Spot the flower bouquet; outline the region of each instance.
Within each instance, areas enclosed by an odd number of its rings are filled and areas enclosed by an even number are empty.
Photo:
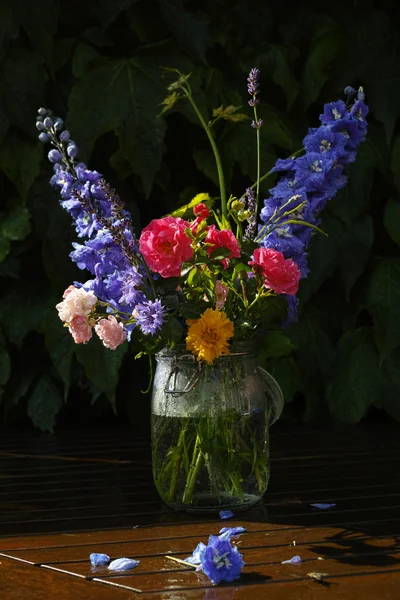
[[[41,107],[36,122],[40,141],[53,144],[48,156],[55,169],[50,183],[60,190],[62,207],[71,215],[79,238],[86,238],[83,243],[74,243],[71,259],[93,276],[87,282],[70,285],[56,309],[77,344],[88,343],[94,332],[111,351],[127,341],[140,348],[137,355],[156,355],[158,363],[153,386],[153,469],[156,486],[164,501],[177,508],[200,507],[208,509],[254,504],[266,490],[269,474],[268,426],[276,417],[282,401],[278,385],[266,372],[258,369],[254,350],[258,337],[296,320],[298,282],[308,274],[306,249],[320,222],[320,214],[329,199],[346,185],[345,166],[355,160],[358,145],[365,139],[367,110],[362,89],[345,88],[346,99],[325,105],[318,128],[308,130],[302,149],[287,159],[279,159],[269,173],[261,175],[260,132],[263,123],[256,113],[260,98],[258,69],[251,69],[247,82],[257,154],[257,180],[240,195],[227,195],[222,164],[215,139],[215,124],[221,120],[239,122],[249,118],[235,106],[215,108],[208,123],[196,104],[188,75],[170,69],[175,79],[169,86],[162,113],[181,101],[189,102],[205,131],[215,158],[219,181],[219,198],[201,193],[169,215],[151,221],[137,237],[130,217],[119,197],[98,172],[77,161],[78,149],[61,119]],[[267,199],[260,200],[260,183],[273,173],[279,176]]]

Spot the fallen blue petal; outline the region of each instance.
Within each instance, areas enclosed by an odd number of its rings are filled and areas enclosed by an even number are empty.
[[[118,558],[120,559],[116,559],[109,564],[108,568],[109,570],[118,571],[124,571],[129,570],[134,568],[138,565],[140,561],[132,559],[126,558]]]
[[[190,564],[195,565],[199,565],[201,564],[200,555],[202,551],[206,548],[205,544],[203,542],[199,542],[199,543],[193,552],[192,555],[184,559],[184,561]]]
[[[240,526],[238,526],[233,528],[225,527],[222,528],[219,533],[219,538],[228,540],[233,536],[234,536],[238,535],[247,531],[244,527]]]
[[[230,519],[230,518],[234,517],[234,513],[232,511],[228,510],[223,510],[219,512],[219,515],[222,520]]]
[[[298,555],[296,555],[291,558],[291,559],[283,561],[282,562],[281,564],[298,564],[302,562],[301,559],[302,558]]]
[[[109,564],[111,559],[108,555],[100,553],[91,553],[89,558],[92,565],[93,566],[104,566]]]
[[[313,503],[315,504],[311,504],[311,506],[320,509],[328,509],[336,506],[336,504],[334,503]]]

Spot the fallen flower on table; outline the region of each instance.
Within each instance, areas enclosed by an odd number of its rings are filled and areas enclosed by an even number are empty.
[[[200,556],[201,566],[196,570],[202,570],[213,583],[217,584],[223,581],[230,582],[240,577],[241,570],[245,564],[242,556],[239,552],[237,546],[232,546],[231,541],[222,539],[218,536],[210,535],[208,545],[201,551]]]
[[[202,551],[206,548],[206,546],[203,542],[199,542],[192,554],[192,555],[183,560],[185,561],[183,562],[193,565],[199,565],[201,564],[200,555]]]
[[[328,573],[316,572],[309,572],[306,576],[316,581],[320,582],[324,581],[322,580],[329,575]]]
[[[134,568],[138,565],[140,561],[132,559],[126,558],[118,558],[120,559],[116,559],[109,564],[108,568],[109,570],[118,571],[124,571],[129,570]]]
[[[108,555],[100,553],[91,553],[89,558],[92,565],[93,566],[104,566],[109,564],[111,559]]]
[[[236,526],[238,527],[231,528],[227,527],[223,527],[219,532],[219,536],[217,536],[221,539],[230,540],[231,537],[239,535],[246,532],[247,530],[242,526]]]
[[[331,508],[336,506],[336,504],[334,503],[314,503],[310,506],[323,510]]]
[[[282,561],[281,565],[282,564],[300,564],[302,561],[300,556],[298,555],[296,555],[291,558],[292,559]]]
[[[221,510],[219,513],[220,518],[223,520],[229,519],[233,517],[234,517],[234,513],[230,510]]]

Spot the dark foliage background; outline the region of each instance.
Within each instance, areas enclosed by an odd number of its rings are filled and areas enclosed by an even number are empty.
[[[246,75],[253,65],[262,69],[263,170],[268,171],[278,156],[285,157],[298,149],[309,125],[315,126],[323,103],[340,98],[345,85],[364,86],[371,111],[369,136],[350,172],[349,186],[330,203],[322,224],[329,237],[314,236],[310,250],[311,276],[301,284],[301,319],[287,337],[275,334],[264,341],[261,360],[274,373],[285,393],[287,419],[332,418],[357,423],[373,406],[400,419],[400,139],[397,128],[400,109],[400,25],[395,1],[326,3],[305,1],[290,7],[280,0],[248,4],[248,0],[202,0],[104,0],[81,2],[74,0],[1,0],[0,5],[0,410],[3,423],[16,423],[30,417],[34,425],[45,430],[79,419],[113,418],[110,405],[119,417],[135,420],[148,411],[148,398],[139,391],[147,386],[148,361],[135,361],[127,349],[114,353],[95,343],[76,347],[58,319],[54,306],[72,280],[84,277],[67,258],[74,236],[68,217],[58,205],[56,192],[47,184],[52,170],[36,137],[35,117],[38,106],[50,107],[66,121],[81,150],[80,157],[106,176],[132,211],[137,228],[183,204],[201,190],[217,194],[216,173],[205,136],[187,105],[181,103],[163,119],[156,119],[166,88],[160,66],[175,67],[194,72],[191,81],[203,111],[228,103],[246,105]],[[255,179],[255,138],[249,124],[227,125],[218,132],[229,188],[238,195]]]

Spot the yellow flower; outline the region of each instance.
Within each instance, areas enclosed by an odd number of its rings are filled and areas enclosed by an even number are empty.
[[[194,354],[198,360],[205,360],[209,365],[217,358],[224,354],[230,354],[227,342],[234,334],[234,329],[233,324],[223,312],[209,308],[203,313],[199,319],[186,321],[188,326],[188,334],[186,338],[186,348]]]

